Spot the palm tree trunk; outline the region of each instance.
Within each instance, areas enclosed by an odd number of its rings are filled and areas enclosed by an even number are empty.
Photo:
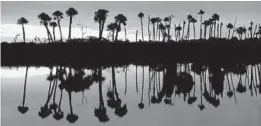
[[[62,98],[63,90],[62,88],[61,93],[59,103],[59,107],[60,109]]]
[[[204,29],[204,39],[206,39],[207,27],[205,24]]]
[[[49,40],[49,42],[53,42],[51,34],[47,25],[45,25],[46,31],[47,29],[47,33]]]
[[[219,38],[219,23],[217,23],[217,38]]]
[[[137,64],[136,67],[136,90],[138,94],[138,79],[137,68]]]
[[[102,77],[102,68],[99,68],[98,73],[99,79],[100,77],[99,82],[99,93],[100,107],[102,107],[100,106],[104,107],[104,105],[102,93],[102,79],[101,81]]]
[[[144,86],[144,66],[143,68],[143,76],[142,87],[142,91],[141,100],[141,104],[143,102],[143,98]]]
[[[143,27],[143,23],[142,18],[140,18],[141,22],[141,26],[142,34],[142,39],[144,42],[144,40]]]
[[[127,41],[127,34],[126,27],[124,27],[125,35],[125,41]]]
[[[25,78],[24,86],[23,99],[23,107],[25,103],[26,91],[26,87],[27,79],[28,71],[28,67],[26,67],[26,71]]]
[[[222,25],[220,25],[220,33],[219,37],[222,38]]]
[[[53,33],[54,41],[56,41],[55,32],[55,27],[53,27]]]
[[[138,40],[137,41],[138,37],[138,30],[136,30],[136,44]]]
[[[99,19],[99,40],[101,41],[102,36],[100,35],[102,34],[101,31],[101,21]]]
[[[189,40],[190,32],[190,22],[188,22],[187,37],[187,40]]]
[[[72,20],[72,16],[70,16],[69,29],[69,31],[68,40],[72,39],[71,38],[71,28]]]
[[[22,24],[23,36],[23,40],[25,44],[25,33],[24,24]]]
[[[153,40],[155,41],[156,40],[155,37],[155,24],[153,24]]]
[[[72,102],[71,99],[72,101],[71,96],[71,92],[68,92],[69,98],[70,111],[70,114],[73,114]]]
[[[229,29],[228,35],[228,39],[230,39],[230,30],[232,29]]]
[[[150,16],[148,16],[148,29],[149,41],[151,40],[150,27]]]
[[[112,41],[114,41],[115,29],[113,29],[112,34]]]
[[[126,66],[125,77],[125,96],[127,92],[127,68]]]
[[[182,37],[181,37],[183,40],[184,34],[185,24],[183,22],[183,28],[181,29],[183,29],[182,33]]]
[[[202,15],[201,13],[200,24],[200,39],[202,39]]]
[[[100,35],[101,33],[101,38],[102,38],[104,27],[104,25],[105,21],[102,21],[101,26],[101,31]]]
[[[216,30],[216,20],[214,23],[214,39],[216,36],[215,37]]]
[[[195,23],[193,23],[194,35],[194,39],[196,39],[196,34],[195,27]]]
[[[60,20],[58,20],[58,24],[60,33],[60,37],[61,41],[63,41],[62,34],[61,25],[60,24]]]

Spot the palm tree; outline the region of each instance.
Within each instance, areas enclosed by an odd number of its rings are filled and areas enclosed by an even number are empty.
[[[193,18],[192,15],[187,15],[188,25],[187,36],[186,36],[189,41],[190,31],[190,27],[191,19]]]
[[[68,91],[69,98],[70,112],[70,114],[69,112],[66,118],[70,123],[73,123],[77,121],[78,120],[78,116],[77,115],[73,113],[72,103],[71,100],[72,100],[71,95],[72,92],[70,91]]]
[[[191,23],[193,23],[194,35],[194,39],[196,39],[195,24],[197,21],[195,18],[191,18]]]
[[[200,19],[200,39],[202,39],[202,15],[206,12],[202,10],[201,10],[197,13],[201,16]]]
[[[67,16],[70,17],[69,27],[69,31],[68,40],[72,39],[71,38],[71,27],[73,15],[74,16],[78,14],[77,10],[76,10],[72,7],[70,7],[66,12]]]
[[[48,25],[51,20],[51,17],[47,14],[43,12],[42,13],[38,15],[38,19],[40,19],[40,23],[44,25],[47,31],[48,39],[50,43],[52,41],[53,42],[51,34],[49,30]]]
[[[115,22],[118,26],[120,28],[117,28],[115,40],[118,41],[118,33],[119,33],[121,28],[121,24],[125,24],[126,26],[127,17],[122,14],[118,14],[118,15],[114,17],[115,21]]]
[[[168,37],[167,39],[169,42],[170,38],[170,34],[171,24],[172,17],[175,17],[172,15],[164,18],[165,25],[168,31],[167,36]]]
[[[115,22],[113,22],[107,25],[107,31],[111,31],[112,33],[112,41],[114,41],[115,30],[118,30],[116,29],[121,30],[119,29],[120,27],[119,28]]]
[[[151,36],[150,27],[150,23],[151,19],[149,14],[148,17],[148,29],[149,41],[151,40]]]
[[[223,23],[221,21],[220,28],[220,33],[219,38],[222,38],[222,29]]]
[[[166,34],[165,36],[166,30],[165,32],[166,27],[161,23],[159,25],[159,30],[161,31],[163,38],[163,42],[165,42],[165,40]]]
[[[103,97],[102,92],[102,78],[101,80],[102,76],[102,68],[100,68],[98,69],[99,83],[99,102],[100,100],[99,104],[99,108],[95,108],[94,113],[97,118],[98,116],[99,121],[104,122],[110,121],[109,120],[109,119],[106,113],[107,113],[106,109],[104,105]]]
[[[153,40],[155,41],[156,40],[155,37],[155,23],[157,22],[157,18],[151,18],[151,22],[153,26]]]
[[[180,39],[180,32],[182,29],[182,28],[179,23],[179,27],[178,25],[175,29],[177,32],[177,37],[179,41]]]
[[[220,16],[216,13],[212,15],[212,17],[214,25],[214,37],[217,37],[215,36],[216,30],[216,22],[219,21]]]
[[[55,34],[55,27],[57,27],[57,23],[56,22],[52,22],[51,21],[50,26],[53,27],[53,35],[54,41],[56,41]]]
[[[247,30],[245,26],[244,26],[242,30],[243,33],[245,37],[245,39],[247,39],[246,32]]]
[[[250,27],[248,29],[250,33],[250,38],[254,37],[253,36],[253,21],[250,21]]]
[[[18,111],[23,114],[26,113],[29,109],[26,105],[25,107],[25,103],[26,91],[26,86],[28,71],[28,67],[26,67],[25,81],[24,84],[23,98],[22,106],[18,106]]]
[[[229,29],[228,36],[228,40],[230,37],[230,33],[231,29],[235,28],[234,27],[230,22],[229,24],[228,22],[227,27]]]
[[[240,27],[236,29],[236,31],[239,35],[239,39],[242,40],[243,28],[244,27]]]
[[[181,37],[183,40],[185,26],[186,22],[187,21],[183,20],[183,26],[182,37]]]
[[[142,37],[142,41],[144,41],[143,28],[143,23],[142,19],[144,16],[144,15],[141,11],[138,15],[138,17],[139,17],[141,21],[141,25]]]
[[[26,18],[22,17],[19,19],[18,18],[17,24],[22,25],[23,36],[23,40],[25,43],[25,33],[24,24],[28,24],[28,20]]]
[[[102,35],[104,27],[105,22],[108,15],[106,14],[110,12],[109,11],[105,9],[99,9],[99,10],[95,12],[94,21],[99,23],[99,39],[101,40],[102,39]]]
[[[60,33],[60,40],[63,41],[62,34],[62,32],[60,22],[62,18],[63,20],[63,13],[61,11],[57,10],[55,12],[54,11],[52,15],[54,16],[54,20],[57,20],[58,25]]]

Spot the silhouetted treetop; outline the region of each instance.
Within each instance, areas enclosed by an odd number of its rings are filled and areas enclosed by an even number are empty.
[[[144,13],[140,12],[138,15],[139,18],[143,18],[144,17]]]
[[[72,7],[70,7],[66,12],[67,16],[73,16],[78,14],[78,11],[76,10]]]
[[[106,14],[110,12],[109,11],[105,9],[99,9],[99,10],[95,12],[94,21],[97,22],[101,21],[105,21],[108,15]]]
[[[51,21],[51,17],[47,14],[43,12],[42,13],[38,15],[38,19],[42,20],[40,22],[40,23],[46,25],[47,25],[48,22]]]
[[[27,24],[28,22],[28,20],[26,18],[22,17],[18,19],[17,24]]]
[[[56,22],[52,22],[51,21],[50,26],[55,27],[57,27],[57,23]]]
[[[55,12],[54,11],[52,15],[54,16],[54,20],[58,19],[58,20],[63,18],[63,13],[61,11],[57,10]]]
[[[115,22],[119,22],[122,23],[127,21],[127,17],[122,14],[119,14],[113,18],[117,21]]]
[[[201,15],[205,13],[205,11],[201,10],[197,13]]]

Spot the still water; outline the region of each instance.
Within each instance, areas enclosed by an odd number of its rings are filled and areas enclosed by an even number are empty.
[[[53,126],[82,125],[98,126],[102,125],[111,126],[171,126],[175,125],[180,126],[261,126],[261,111],[260,82],[260,65],[245,66],[246,72],[229,72],[222,68],[216,69],[205,69],[194,73],[195,69],[190,65],[178,64],[173,67],[154,69],[147,66],[139,66],[131,65],[124,67],[113,67],[96,70],[59,67],[25,67],[1,67],[1,114],[2,126],[44,126],[48,125]],[[27,78],[25,84],[25,78],[27,72]]]

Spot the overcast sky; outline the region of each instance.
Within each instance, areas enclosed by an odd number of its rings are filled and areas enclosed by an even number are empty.
[[[124,14],[128,19],[127,24],[128,36],[132,41],[135,35],[135,30],[140,30],[140,21],[137,15],[139,12],[143,12],[145,14],[144,23],[144,29],[147,29],[147,18],[149,14],[151,17],[158,16],[163,18],[166,16],[173,14],[175,17],[172,23],[179,23],[186,19],[186,15],[190,14],[194,17],[199,21],[199,17],[196,13],[201,9],[207,12],[203,17],[203,18],[207,19],[211,17],[212,14],[217,13],[220,15],[220,21],[224,22],[225,26],[229,22],[234,22],[236,15],[237,17],[237,25],[244,25],[248,26],[251,19],[255,23],[261,23],[261,2],[227,2],[223,1],[219,2],[191,2],[187,1],[183,2],[172,1],[164,2],[141,2],[137,1],[129,2],[108,2],[110,1],[102,2],[92,2],[88,1],[84,2],[51,2],[47,1],[43,2],[34,2],[30,1],[26,2],[9,2],[1,2],[1,33],[2,41],[7,40],[12,40],[16,34],[21,34],[22,31],[21,26],[16,25],[17,19],[23,16],[28,19],[29,23],[26,27],[26,37],[30,39],[34,38],[36,36],[43,37],[47,37],[44,27],[40,26],[39,20],[37,17],[41,12],[45,12],[51,16],[55,10],[59,10],[65,13],[65,12],[69,7],[73,7],[77,10],[79,14],[73,19],[73,24],[72,37],[81,37],[80,30],[76,25],[76,24],[80,23],[88,27],[87,35],[98,35],[97,31],[98,25],[93,20],[94,12],[99,9],[105,9],[109,10],[109,16],[106,21],[106,25],[109,23],[114,21],[113,17],[120,13]],[[68,28],[69,18],[65,16],[61,23],[64,32],[64,36],[68,36]],[[196,25],[196,29],[200,29],[198,25]],[[145,31],[145,36],[147,36],[147,31]],[[106,36],[107,32],[103,34]],[[57,30],[57,36],[59,35]]]

